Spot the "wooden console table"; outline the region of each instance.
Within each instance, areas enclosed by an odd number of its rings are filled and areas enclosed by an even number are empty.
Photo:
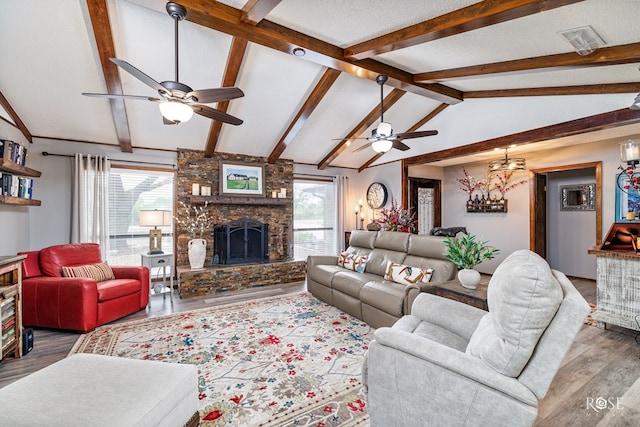
[[[488,311],[487,297],[488,279],[483,277],[478,285],[476,289],[467,289],[457,280],[453,280],[440,283],[434,285],[436,295],[457,301]]]
[[[605,250],[593,247],[588,250],[588,254],[597,255],[597,271],[596,275],[597,293],[596,311],[592,314],[592,318],[597,321],[597,326],[604,329],[608,323],[634,330],[640,330],[640,271],[640,254],[634,251],[624,250]]]

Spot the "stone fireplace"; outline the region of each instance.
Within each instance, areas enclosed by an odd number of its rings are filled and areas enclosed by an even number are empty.
[[[245,217],[225,224],[219,224],[214,226],[213,236],[214,246],[214,255],[212,264],[238,264],[245,263],[264,262],[269,260],[269,225],[255,219]]]
[[[293,164],[291,160],[282,159],[270,164],[267,158],[217,152],[211,157],[205,157],[205,151],[178,149],[178,165],[176,173],[176,192],[177,202],[174,216],[183,221],[192,209],[205,209],[211,220],[211,226],[202,232],[202,237],[207,240],[207,254],[204,269],[190,269],[187,250],[189,240],[194,238],[180,222],[175,224],[174,240],[180,297],[207,295],[224,291],[304,280],[305,261],[293,261],[293,231],[291,227],[293,220]],[[219,194],[221,165],[225,162],[239,162],[244,164],[264,167],[264,189],[267,196],[235,196]],[[196,196],[191,194],[193,184],[210,187],[212,195]],[[264,226],[261,238],[256,238],[254,243],[245,243],[246,237],[253,242],[254,229],[259,222]],[[269,198],[273,191],[286,190],[287,198]],[[228,232],[228,241],[239,249],[226,248],[223,235]],[[232,255],[224,264],[223,251],[225,256]],[[217,254],[218,264],[212,262]]]

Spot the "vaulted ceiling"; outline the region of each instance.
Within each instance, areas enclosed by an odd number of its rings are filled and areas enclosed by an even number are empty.
[[[438,162],[443,165],[473,156],[496,156],[492,149],[518,144],[513,150],[543,148],[640,134],[640,111],[627,109],[640,89],[640,32],[636,31],[640,10],[639,0],[431,0],[427,2],[412,0],[181,0],[189,15],[179,25],[179,80],[195,89],[237,85],[246,96],[212,105],[245,121],[238,127],[196,115],[187,123],[165,126],[156,104],[137,100],[110,100],[81,96],[85,92],[156,96],[153,90],[108,60],[112,56],[126,61],[157,81],[174,80],[174,21],[167,14],[164,0],[4,0],[0,21],[0,118],[20,129],[27,139],[65,140],[117,145],[126,153],[143,147],[170,151],[179,148],[201,149],[210,155],[218,151],[266,157],[271,162],[283,157],[322,168],[334,166],[362,169],[374,165],[406,158],[409,163]],[[379,73],[390,77],[384,88],[385,121],[392,123],[395,133],[435,129],[437,136],[405,140],[410,149],[378,155],[371,149],[353,151],[368,141],[350,138],[368,137],[380,121],[380,92],[375,80]],[[590,25],[606,44],[591,55],[579,56],[560,31]]]

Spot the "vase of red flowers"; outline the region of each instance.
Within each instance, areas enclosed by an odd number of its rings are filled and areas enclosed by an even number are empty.
[[[417,233],[417,221],[415,213],[411,213],[411,209],[403,209],[397,205],[396,199],[392,199],[390,209],[381,209],[381,218],[376,221],[381,224],[381,230]]]

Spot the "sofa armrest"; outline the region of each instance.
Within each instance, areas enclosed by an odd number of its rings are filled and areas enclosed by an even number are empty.
[[[488,312],[483,310],[463,303],[438,296],[428,293],[422,293],[416,297],[411,310],[411,315],[418,317],[422,320],[439,326],[453,332],[458,335],[468,340],[475,331],[479,322]]]
[[[435,293],[434,283],[426,282],[428,283],[419,283],[408,285],[405,291],[405,294],[403,312],[406,314],[412,314],[412,307],[415,300],[421,293]]]
[[[325,255],[315,255],[311,256],[308,256],[306,265],[307,269],[315,265],[337,265],[338,256]]]
[[[434,371],[439,371],[445,378],[449,377],[457,380],[460,376],[481,384],[490,389],[496,390],[528,405],[537,406],[537,399],[535,395],[515,378],[505,376],[500,374],[491,368],[480,359],[433,341],[408,332],[396,330],[392,328],[383,327],[375,331],[374,340],[371,344],[368,357],[368,382],[375,374],[375,370],[387,370],[391,366],[395,366],[400,370],[396,374],[402,375],[402,370],[406,371],[402,381],[420,381],[420,377]],[[402,367],[397,364],[386,364],[382,366],[372,366],[379,358],[374,354],[377,352],[389,353],[398,352],[417,358],[417,363],[413,363],[409,366]]]
[[[22,280],[22,301],[23,321],[24,325],[68,329],[85,332],[95,329],[97,322],[98,293],[96,281],[88,278],[52,277],[46,276],[39,276]]]
[[[140,307],[141,309],[147,306],[148,302],[150,289],[149,270],[146,266],[111,266],[116,279],[134,279],[139,281],[141,285],[141,290]]]

